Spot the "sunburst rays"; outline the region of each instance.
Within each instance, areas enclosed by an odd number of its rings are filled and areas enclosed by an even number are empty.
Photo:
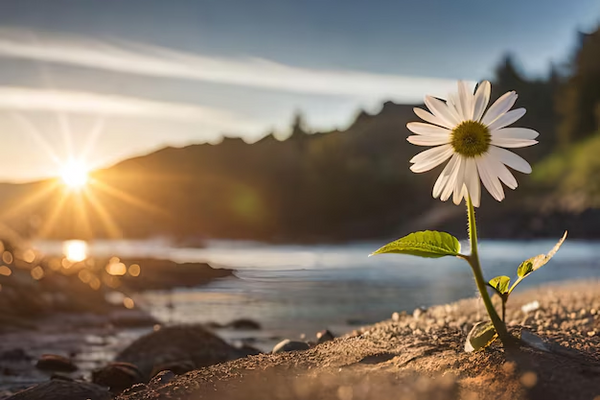
[[[153,214],[168,215],[164,210],[125,190],[118,188],[94,174],[88,177],[88,158],[104,131],[105,121],[103,117],[97,116],[86,136],[86,139],[81,149],[76,149],[72,136],[72,130],[66,113],[57,110],[56,115],[66,157],[60,158],[58,149],[51,145],[34,123],[18,113],[9,114],[23,132],[30,135],[54,164],[57,178],[38,183],[35,190],[23,194],[11,202],[12,205],[0,213],[0,221],[4,221],[25,218],[39,210],[44,216],[42,223],[36,229],[35,235],[42,238],[51,236],[67,227],[72,228],[73,235],[89,239],[99,235],[114,239],[122,237],[122,230],[106,205],[123,203]]]

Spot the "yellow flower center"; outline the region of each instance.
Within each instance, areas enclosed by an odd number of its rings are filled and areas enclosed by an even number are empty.
[[[487,152],[491,142],[491,135],[487,126],[479,122],[469,120],[461,123],[455,127],[451,134],[452,138],[451,143],[455,152],[466,157],[475,157]]]

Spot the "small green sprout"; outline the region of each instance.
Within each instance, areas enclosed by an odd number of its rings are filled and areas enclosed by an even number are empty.
[[[490,280],[488,284],[500,298],[502,302],[502,312],[501,317],[503,322],[505,319],[506,304],[511,293],[523,279],[549,262],[551,258],[555,255],[567,237],[567,232],[566,230],[563,236],[548,254],[541,254],[524,261],[517,267],[517,278],[511,287],[510,285],[511,279],[507,276],[498,276]]]

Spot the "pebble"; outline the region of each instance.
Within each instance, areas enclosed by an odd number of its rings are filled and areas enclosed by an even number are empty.
[[[520,381],[523,386],[527,388],[532,388],[537,384],[538,378],[536,373],[532,371],[527,371],[521,376]]]
[[[160,386],[165,384],[171,381],[176,377],[175,373],[169,370],[164,370],[160,372],[151,380],[150,385],[155,386]]]
[[[197,368],[191,360],[181,360],[179,361],[169,362],[156,365],[153,369],[151,373],[151,377],[153,377],[164,371],[170,371],[177,375],[181,375],[193,370]]]
[[[275,345],[272,351],[273,354],[278,353],[292,351],[298,351],[305,350],[309,349],[309,345],[305,342],[299,341],[293,341],[286,339]]]
[[[261,329],[261,325],[257,322],[250,319],[238,319],[232,321],[226,325],[224,326],[230,329],[241,330],[259,330]]]
[[[36,368],[46,371],[65,372],[73,372],[77,370],[77,366],[68,358],[62,356],[50,354],[44,354],[39,359],[36,364]]]
[[[0,353],[0,360],[11,361],[29,361],[32,359],[31,358],[24,350],[20,348],[15,348],[17,349],[8,350],[4,352]]]
[[[316,335],[317,340],[317,344],[320,344],[325,342],[330,341],[335,339],[335,336],[328,330],[319,331]]]
[[[589,331],[588,333],[587,331],[587,335],[590,337],[592,337],[596,335],[596,331]]]
[[[524,313],[527,313],[538,310],[540,306],[540,304],[536,299],[535,301],[528,303],[522,306],[521,309]]]
[[[92,379],[93,383],[109,388],[112,393],[119,393],[135,384],[143,382],[143,376],[137,367],[131,363],[121,362],[112,362],[104,367],[97,369],[92,372]]]
[[[418,319],[420,318],[422,314],[424,314],[427,310],[426,308],[420,307],[418,308],[416,308],[413,312],[413,318]]]

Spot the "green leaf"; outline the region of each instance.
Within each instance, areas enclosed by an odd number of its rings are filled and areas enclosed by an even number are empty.
[[[552,249],[547,255],[541,254],[524,261],[524,262],[519,265],[517,272],[519,278],[524,278],[532,272],[540,268],[547,263],[554,256],[561,246],[565,240],[567,236],[567,231],[565,231],[564,235]]]
[[[488,346],[496,339],[497,335],[496,331],[491,321],[482,321],[475,324],[469,333],[466,340],[465,345],[465,352],[471,352],[481,350]]]
[[[508,292],[510,283],[510,277],[506,276],[497,276],[489,281],[488,285],[494,289],[498,294],[502,296],[504,294]]]
[[[517,275],[521,278],[523,278],[532,272],[533,272],[533,262],[532,262],[535,257],[529,259],[525,261],[520,264],[517,270]]]
[[[373,252],[370,256],[379,254],[392,253],[406,254],[430,258],[437,258],[445,256],[457,256],[460,251],[460,244],[457,238],[445,232],[431,231],[419,231],[408,235],[402,238],[388,244]]]

